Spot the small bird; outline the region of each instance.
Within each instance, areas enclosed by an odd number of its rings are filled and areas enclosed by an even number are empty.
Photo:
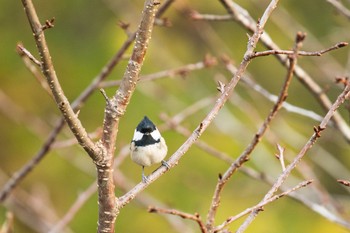
[[[142,167],[142,181],[147,184],[148,180],[144,173],[144,166],[150,166],[157,163],[161,163],[168,168],[170,168],[168,164],[164,159],[167,153],[167,146],[164,139],[161,135],[159,131],[152,121],[146,116],[145,116],[135,129],[133,138],[131,142],[130,148],[131,152],[131,159],[136,163]]]

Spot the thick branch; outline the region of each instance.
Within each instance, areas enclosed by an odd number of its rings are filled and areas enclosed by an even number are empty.
[[[98,188],[99,209],[98,232],[114,232],[114,225],[115,219],[119,212],[119,210],[116,206],[116,201],[114,192],[113,169],[113,164],[116,138],[118,131],[118,127],[120,119],[124,114],[139,79],[139,75],[152,33],[155,17],[159,2],[152,0],[146,0],[145,3],[141,21],[137,33],[133,51],[119,88],[115,95],[110,99],[106,99],[107,107],[106,105],[103,129],[103,134],[100,142],[98,143],[103,150],[104,155],[102,160],[96,161],[98,176],[97,180],[99,189]]]

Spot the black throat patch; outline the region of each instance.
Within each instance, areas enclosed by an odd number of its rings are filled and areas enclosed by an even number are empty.
[[[132,141],[135,143],[135,146],[142,146],[140,147],[145,146],[155,144],[160,142],[160,139],[156,140],[149,134],[147,133],[148,134],[144,134],[141,140],[136,141]]]

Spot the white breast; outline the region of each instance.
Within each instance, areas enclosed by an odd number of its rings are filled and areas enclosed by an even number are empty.
[[[161,138],[159,143],[153,145],[149,145],[142,147],[138,147],[136,148],[132,142],[131,147],[131,158],[133,161],[141,166],[150,166],[154,164],[159,163],[164,159],[167,153],[167,147],[163,138]]]

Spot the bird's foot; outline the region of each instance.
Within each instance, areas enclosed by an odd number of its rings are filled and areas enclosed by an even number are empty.
[[[145,183],[149,183],[149,181],[148,177],[143,174],[142,175],[142,182]]]
[[[168,169],[170,169],[170,166],[167,161],[163,160],[161,162],[163,166],[164,166]]]

